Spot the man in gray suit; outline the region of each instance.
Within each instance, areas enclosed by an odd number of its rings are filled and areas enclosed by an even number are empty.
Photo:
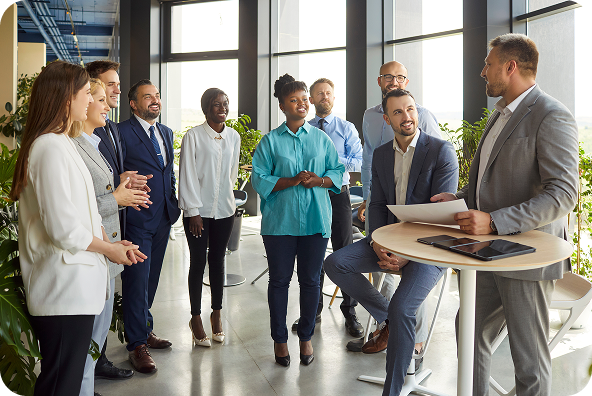
[[[565,106],[542,91],[535,82],[538,59],[538,51],[534,42],[526,36],[518,34],[506,34],[492,40],[481,76],[486,80],[486,94],[491,97],[502,97],[496,104],[474,157],[469,174],[469,183],[454,195],[447,193],[435,195],[431,201],[447,201],[455,199],[465,199],[470,210],[456,214],[457,222],[466,233],[476,235],[490,234],[511,235],[536,229],[567,240],[567,216],[576,205],[578,182],[578,132],[574,118]],[[551,395],[551,359],[548,347],[549,308],[555,280],[562,278],[563,273],[570,270],[570,263],[567,259],[544,268],[522,271],[477,273],[474,378],[474,395],[488,395],[491,360],[491,345],[505,322],[508,328],[510,347],[514,364],[517,395]]]
[[[371,237],[373,230],[398,221],[387,208],[386,204],[427,204],[436,191],[456,191],[458,184],[458,166],[456,154],[451,143],[429,135],[418,129],[418,115],[414,99],[408,91],[398,89],[387,93],[383,101],[384,119],[395,133],[395,139],[377,148],[374,152],[372,163],[372,185],[369,215],[369,232],[367,238],[338,250],[327,258],[324,264],[326,273],[332,281],[366,308],[378,322],[388,322],[373,339],[363,347],[375,350],[388,342],[387,357],[387,374],[383,395],[398,395],[403,385],[405,375],[410,364],[415,344],[417,310],[442,275],[443,268],[409,261],[391,254],[377,244],[373,244]],[[372,286],[363,273],[383,271],[381,270],[402,270],[402,278],[390,302]]]

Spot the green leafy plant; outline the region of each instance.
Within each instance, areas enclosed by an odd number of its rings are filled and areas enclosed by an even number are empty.
[[[7,195],[10,190],[18,150],[8,150],[6,146],[1,145],[0,156],[0,371],[3,380],[10,390],[23,395],[32,395],[36,378],[34,371],[36,359],[41,357],[36,336],[29,320],[29,314],[27,309],[18,253],[18,217],[17,204],[11,201]]]
[[[111,331],[117,334],[119,341],[123,344],[125,341],[125,332],[123,318],[123,308],[122,304],[123,300],[121,295],[117,291],[114,294],[114,304],[112,318],[110,328]]]
[[[580,144],[579,153],[579,187],[577,204],[574,209],[575,219],[573,238],[575,249],[572,255],[572,259],[576,265],[575,271],[581,275],[592,281],[592,248],[583,244],[585,235],[589,238],[592,234],[592,157],[586,154]]]
[[[469,171],[471,163],[488,120],[491,113],[492,112],[484,107],[483,117],[473,124],[465,120],[462,121],[461,127],[455,130],[449,129],[447,123],[440,125],[441,130],[448,135],[456,150],[459,166],[459,189],[467,184],[469,179]]]
[[[248,126],[251,122],[251,118],[245,114],[240,114],[237,119],[230,119],[226,120],[226,125],[236,130],[239,134],[241,138],[240,154],[239,161],[239,166],[252,165],[252,155],[257,145],[260,141],[262,137],[261,131],[253,129]],[[239,167],[239,178],[244,184],[250,179],[250,172],[247,170]],[[240,188],[239,181],[237,182],[236,188]]]
[[[33,83],[38,74],[38,72],[32,76],[22,75],[19,79],[17,85],[17,99],[16,110],[10,102],[5,103],[5,109],[9,114],[0,116],[0,131],[7,137],[15,137],[17,144],[20,144],[21,136],[28,116],[30,95]]]

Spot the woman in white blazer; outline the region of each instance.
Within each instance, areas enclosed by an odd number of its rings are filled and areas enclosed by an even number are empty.
[[[213,340],[223,344],[225,335],[222,329],[221,316],[224,282],[224,257],[233,226],[236,207],[233,189],[237,179],[240,148],[240,136],[237,131],[225,125],[229,109],[228,96],[219,88],[210,88],[205,91],[201,99],[201,106],[207,121],[189,130],[183,138],[180,155],[179,206],[184,212],[183,222],[190,252],[190,266],[188,280],[192,319],[189,324],[195,344],[207,347],[212,345],[204,330],[201,318],[202,281],[206,262],[206,251],[209,268],[212,313],[210,319]]]
[[[34,395],[78,395],[86,356],[90,343],[94,317],[102,311],[108,292],[108,271],[105,256],[114,262],[128,265],[136,261],[134,252],[138,247],[127,242],[110,243],[101,226],[92,180],[89,172],[68,135],[74,121],[85,121],[88,104],[92,102],[88,75],[83,67],[57,60],[45,67],[33,84],[29,106],[29,113],[15,170],[11,194],[12,200],[19,200],[19,246],[20,262],[30,319],[40,344],[41,359],[41,371],[35,386]]]

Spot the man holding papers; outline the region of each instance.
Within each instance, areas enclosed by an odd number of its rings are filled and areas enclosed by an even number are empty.
[[[456,219],[462,230],[471,235],[499,234],[511,235],[536,229],[567,240],[567,216],[576,205],[578,189],[578,130],[573,116],[565,106],[541,90],[535,81],[539,54],[534,42],[523,34],[505,34],[492,40],[481,76],[486,80],[486,95],[499,98],[489,119],[471,165],[468,184],[454,195],[445,193],[434,196],[433,201],[465,200],[470,210],[456,214]],[[491,344],[505,322],[508,330],[511,354],[514,363],[517,395],[547,396],[551,393],[551,358],[547,343],[549,330],[549,309],[555,281],[571,268],[568,259],[542,268],[523,271],[494,272],[478,271],[476,277],[475,351],[473,395],[488,395],[491,360]]]
[[[378,334],[365,345],[363,351],[370,352],[377,350],[388,340],[387,362],[387,375],[383,395],[399,395],[411,359],[415,344],[416,311],[442,275],[443,268],[408,261],[389,253],[379,245],[372,243],[371,233],[378,228],[399,221],[387,208],[386,204],[421,204],[430,202],[430,197],[441,191],[454,192],[458,185],[458,165],[455,151],[451,143],[426,134],[418,128],[418,116],[414,99],[408,91],[397,89],[386,94],[383,100],[384,119],[394,132],[395,139],[375,149],[372,164],[372,185],[369,215],[369,232],[367,237],[332,254],[325,261],[325,271],[332,281],[364,306],[378,322],[387,322]],[[363,274],[382,270],[402,270],[402,279],[390,302],[376,290]]]

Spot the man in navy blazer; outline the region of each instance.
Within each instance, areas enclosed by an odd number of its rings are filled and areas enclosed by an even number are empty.
[[[377,244],[373,244],[371,235],[373,231],[385,225],[399,221],[388,209],[386,204],[428,204],[435,191],[455,192],[458,185],[458,164],[455,151],[451,143],[426,134],[418,128],[418,116],[414,99],[408,91],[397,89],[386,94],[383,100],[384,118],[395,133],[395,139],[381,146],[374,151],[372,163],[372,184],[369,217],[369,232],[367,237],[332,254],[325,261],[325,271],[332,281],[364,306],[379,323],[386,322],[378,334],[365,345],[363,351],[369,353],[381,349],[380,345],[388,340],[387,357],[387,377],[382,395],[399,395],[411,360],[415,345],[416,311],[443,274],[443,268],[409,261],[391,254]],[[376,272],[383,270],[402,271],[402,278],[390,302],[372,286],[363,273]]]
[[[148,373],[156,371],[156,366],[147,348],[167,348],[172,345],[169,341],[156,336],[153,331],[154,325],[153,318],[149,310],[154,299],[171,227],[180,215],[175,186],[173,143],[173,133],[171,129],[157,122],[161,110],[160,91],[148,80],[141,80],[130,88],[128,96],[133,113],[132,117],[118,125],[120,131],[122,152],[125,170],[136,170],[143,175],[154,175],[148,182],[151,204],[149,208],[138,211],[131,209],[127,211],[126,226],[126,237],[134,241],[149,258],[139,265],[132,266],[122,273],[123,306],[125,330],[128,341],[129,360],[137,371]]]

